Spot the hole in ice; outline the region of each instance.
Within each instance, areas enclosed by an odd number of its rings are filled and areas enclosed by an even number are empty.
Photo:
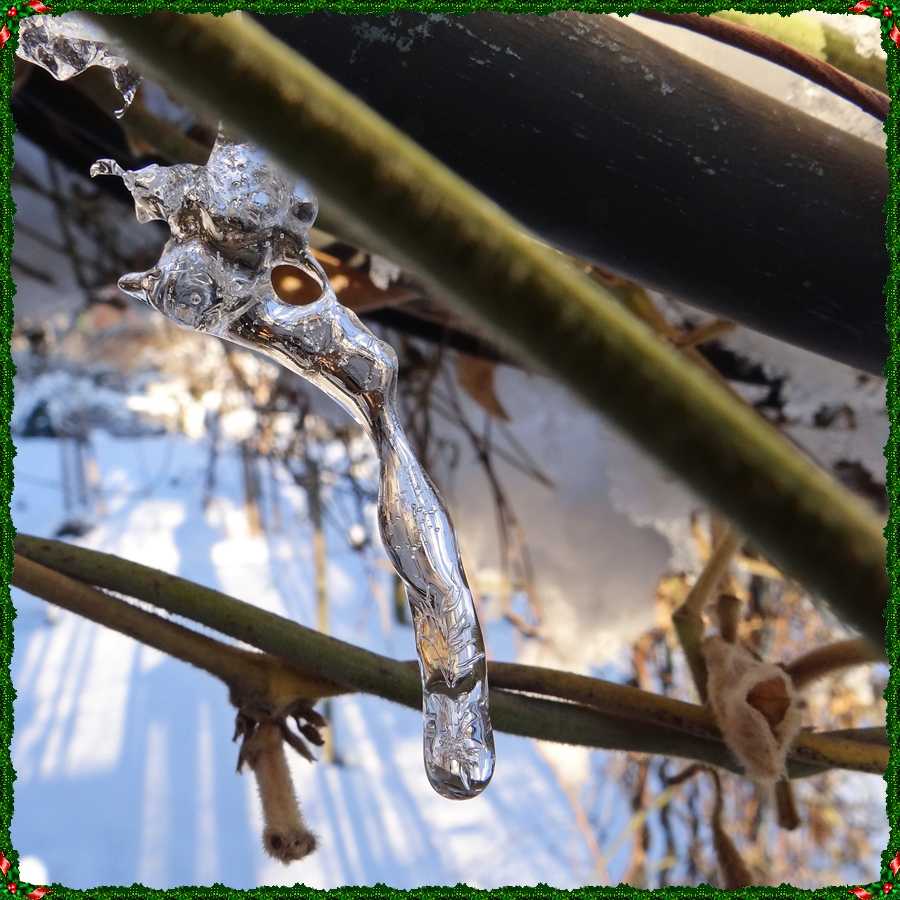
[[[305,271],[295,266],[283,264],[274,267],[271,276],[272,287],[280,300],[284,303],[298,306],[307,305],[316,301],[322,294],[322,286],[318,281]]]

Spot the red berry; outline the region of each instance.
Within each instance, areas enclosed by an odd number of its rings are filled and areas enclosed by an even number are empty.
[[[883,886],[883,893],[886,894],[892,891],[893,887],[892,883],[884,883]]]
[[[14,5],[13,7],[9,8],[7,15],[13,18],[17,16],[17,9]]]
[[[11,883],[7,884],[7,889],[8,889],[10,893],[15,894],[17,893],[17,885],[14,883]]]
[[[890,17],[894,14],[893,13],[891,9],[887,7],[884,7],[883,11],[883,15],[886,17]]]

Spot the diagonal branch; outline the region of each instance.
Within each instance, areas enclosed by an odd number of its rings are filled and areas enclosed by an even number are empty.
[[[864,505],[715,383],[620,306],[605,289],[526,235],[520,225],[329,78],[254,23],[158,11],[145,16],[103,15],[102,26],[127,43],[150,69],[200,105],[271,151],[279,160],[308,177],[345,227],[343,233],[415,272],[434,293],[469,310],[513,350],[559,378],[705,497],[774,562],[832,605],[884,652],[884,611],[889,593],[881,522]]]

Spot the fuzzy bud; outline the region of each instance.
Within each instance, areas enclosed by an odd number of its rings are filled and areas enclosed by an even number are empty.
[[[282,732],[278,724],[271,722],[262,722],[252,735],[246,738],[241,750],[242,760],[248,763],[256,776],[264,817],[263,845],[267,854],[285,864],[302,859],[314,852],[317,846],[316,837],[307,827],[303,819],[293,786],[285,753]]]
[[[708,673],[707,687],[710,704],[726,743],[744,769],[747,776],[761,785],[770,785],[783,775],[787,752],[801,725],[798,697],[789,676],[780,667],[760,661],[747,647],[739,643],[730,644],[716,635],[703,640],[702,651]]]

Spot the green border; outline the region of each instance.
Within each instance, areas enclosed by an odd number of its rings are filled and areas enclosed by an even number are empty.
[[[13,241],[13,206],[9,183],[13,159],[13,122],[8,110],[13,77],[13,39],[0,52],[0,90],[2,137],[0,156],[0,197],[2,201],[2,230],[0,268],[0,412],[0,531],[0,575],[3,581],[0,596],[0,811],[0,846],[15,865],[19,856],[11,847],[10,825],[14,806],[13,787],[15,776],[10,757],[15,692],[10,677],[15,612],[10,599],[9,582],[13,558],[11,507],[14,448],[9,435],[14,367],[9,348],[13,319],[14,289],[9,264]],[[140,887],[101,887],[83,892],[54,883],[51,896],[57,900],[131,898],[145,900],[190,897],[229,900],[245,897],[273,900],[277,898],[308,898],[312,900],[380,900],[458,898],[558,900],[565,898],[690,898],[727,897],[733,895],[705,885],[697,888],[671,887],[650,891],[625,886],[562,891],[543,885],[526,888],[507,887],[491,891],[475,890],[462,885],[401,891],[380,885],[372,888],[348,887],[327,891],[308,889],[300,885],[237,891],[219,885],[209,888],[182,887],[164,891]],[[227,0],[218,3],[181,0],[167,4],[106,1],[63,3],[50,4],[56,13],[87,7],[96,12],[143,13],[162,8],[186,12],[226,12],[251,6],[257,12],[302,14],[323,8],[349,13],[386,14],[397,9],[462,14],[488,8],[504,12],[545,14],[565,8],[589,13],[614,12],[622,14],[650,6],[661,11],[710,13],[726,6],[722,2],[687,3],[670,0],[642,3],[552,0],[532,2],[472,0],[468,2],[441,2],[437,0],[387,0],[381,3],[358,0],[311,0],[305,3],[264,0],[255,3]],[[898,220],[898,113],[893,102],[885,129],[888,137],[887,163],[892,182],[886,207],[887,245],[891,258],[890,276],[886,286],[888,330],[891,338],[891,354],[885,370],[891,429],[886,451],[888,496],[894,500],[898,491],[898,364],[900,360],[898,289],[900,270]],[[888,609],[887,648],[891,671],[886,691],[888,732],[893,750],[884,778],[887,786],[887,816],[890,827],[889,848],[882,855],[883,871],[900,845],[900,799],[898,795],[897,717],[900,676],[894,664],[900,647],[900,559],[898,555],[898,510],[893,503],[886,532],[888,543],[888,571],[893,585]],[[743,898],[787,897],[847,898],[852,896],[845,885],[806,891],[783,886],[746,888],[733,894]],[[733,4],[743,11],[788,14],[813,7],[813,0],[769,3],[756,0]],[[893,98],[898,74],[898,50],[884,37],[888,57],[886,78]],[[815,8],[828,13],[846,13],[851,3],[815,3]]]

